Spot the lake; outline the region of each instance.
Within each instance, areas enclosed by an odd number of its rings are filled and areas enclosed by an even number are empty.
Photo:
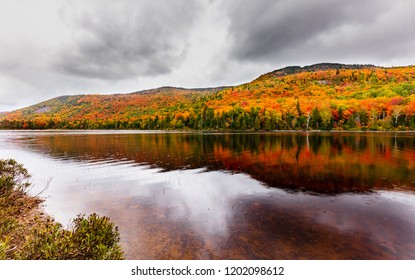
[[[65,226],[79,213],[96,213],[110,217],[120,231],[122,246],[128,259],[415,259],[415,133],[314,133],[299,132],[224,134],[133,131],[0,131],[0,158],[14,158],[25,166],[32,175],[33,187],[30,192],[45,198],[44,210]]]

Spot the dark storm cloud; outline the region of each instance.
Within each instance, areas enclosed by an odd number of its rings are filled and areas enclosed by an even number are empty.
[[[70,15],[69,17],[75,29],[74,36],[74,44],[60,51],[55,67],[63,73],[82,77],[116,80],[140,76],[164,74],[169,73],[182,62],[186,55],[188,40],[188,35],[195,19],[200,11],[200,5],[195,1],[176,0],[172,1],[124,1],[98,1],[82,10],[81,14],[76,16]]]
[[[358,61],[364,59],[372,59],[376,62],[400,57],[403,53],[413,53],[412,45],[415,35],[413,27],[415,23],[412,12],[415,7],[413,2],[408,4],[409,1],[379,1],[357,0],[348,1],[338,0],[322,0],[312,1],[292,0],[288,1],[278,0],[268,0],[250,1],[241,6],[240,1],[234,0],[227,7],[231,23],[229,33],[232,41],[231,56],[234,60],[243,61],[262,62],[267,61],[282,62],[295,62],[328,59],[340,61],[344,59],[354,59]]]

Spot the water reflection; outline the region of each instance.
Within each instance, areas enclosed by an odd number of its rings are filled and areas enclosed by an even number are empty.
[[[414,190],[415,137],[405,134],[398,136],[391,134],[310,134],[213,134],[209,135],[193,134],[171,134],[110,134],[43,135],[33,139],[32,135],[19,140],[24,145],[34,150],[62,160],[69,160],[94,164],[108,163],[133,162],[161,168],[165,171],[181,169],[206,168],[210,170],[221,170],[244,173],[272,187],[310,191],[320,193],[365,192],[375,189],[389,189],[400,188]]]
[[[24,163],[39,176],[53,176],[46,207],[60,220],[65,221],[79,212],[97,212],[111,217],[119,226],[128,258],[141,259],[415,259],[415,178],[414,174],[415,152],[415,140],[411,134],[214,134],[206,135],[202,134],[66,133],[19,133],[0,133],[0,155],[11,154]]]

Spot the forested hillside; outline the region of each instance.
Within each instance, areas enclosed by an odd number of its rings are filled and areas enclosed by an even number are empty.
[[[0,124],[2,128],[32,129],[57,128],[80,129],[183,129],[246,130],[314,130],[415,130],[415,66],[386,68],[367,65],[317,64],[304,67],[289,67],[268,73],[249,83],[233,87],[210,89],[189,89],[163,88],[131,94],[63,96],[0,116]]]
[[[157,123],[157,127],[166,129],[170,127],[171,120],[167,121],[166,116],[170,114],[175,115],[175,112],[189,110],[189,107],[194,107],[195,110],[199,109],[197,103],[203,102],[208,97],[222,90],[224,88],[200,89],[188,89],[169,87],[163,87],[156,89],[148,90],[127,94],[115,94],[105,95],[95,94],[85,95],[63,96],[51,99],[32,106],[8,113],[3,113],[3,117],[0,115],[0,124],[1,128],[32,129],[109,129],[145,128],[150,129],[154,128],[154,122]],[[185,112],[183,115],[187,116]]]

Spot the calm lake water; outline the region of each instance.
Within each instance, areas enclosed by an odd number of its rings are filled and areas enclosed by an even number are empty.
[[[31,192],[45,197],[45,210],[66,227],[78,213],[95,213],[108,216],[118,226],[121,236],[121,243],[128,259],[415,259],[415,135],[407,133],[297,133],[229,134],[158,133],[150,132],[118,131],[64,131],[52,132],[0,131],[0,158],[14,158],[25,165],[32,175],[34,185]]]

